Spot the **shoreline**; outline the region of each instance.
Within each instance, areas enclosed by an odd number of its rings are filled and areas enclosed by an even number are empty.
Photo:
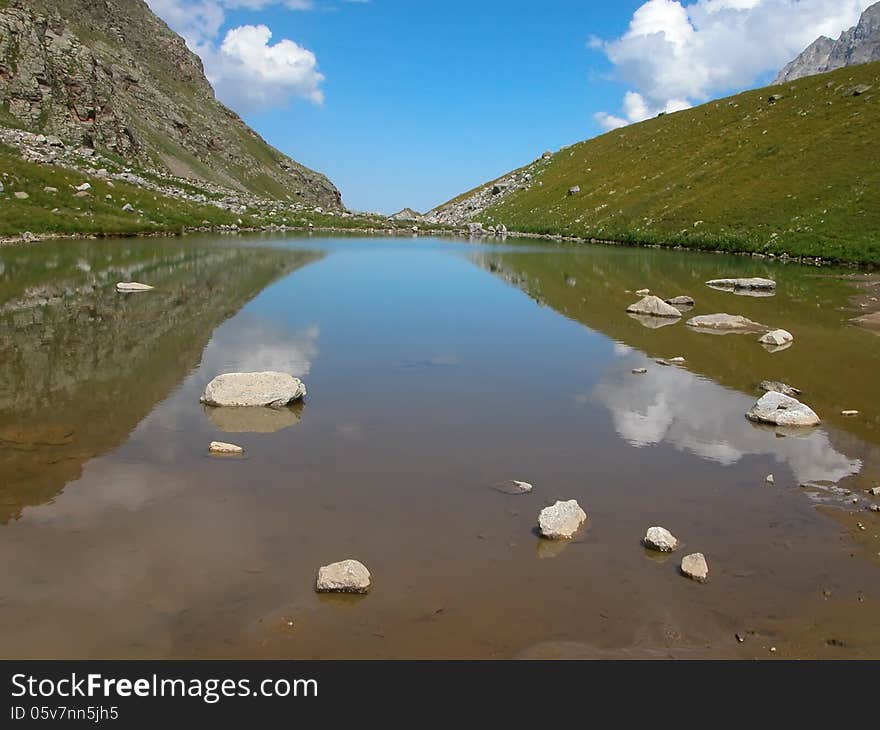
[[[487,240],[503,241],[508,238],[516,238],[571,243],[658,249],[673,251],[737,256],[786,263],[794,263],[819,267],[836,267],[873,272],[879,269],[878,265],[872,263],[816,257],[764,254],[757,252],[725,250],[683,246],[679,244],[645,243],[553,234],[509,231],[503,237],[486,230],[482,236],[471,235],[460,229],[419,228],[416,232],[409,228],[367,228],[332,226],[275,226],[245,227],[219,225],[213,226],[186,228],[179,231],[149,231],[130,233],[89,233],[55,234],[24,232],[15,236],[0,236],[0,247],[19,244],[35,244],[53,240],[79,240],[184,237],[197,234],[288,233],[345,233],[404,237],[439,236],[456,237],[468,240]]]

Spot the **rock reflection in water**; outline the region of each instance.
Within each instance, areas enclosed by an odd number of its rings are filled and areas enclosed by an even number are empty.
[[[767,455],[788,466],[800,482],[824,480],[835,482],[860,472],[861,460],[848,458],[833,447],[826,432],[820,429],[789,429],[782,434],[776,429],[757,429],[743,416],[754,401],[747,396],[724,388],[683,370],[667,368],[651,368],[647,377],[633,379],[622,371],[607,373],[594,388],[594,398],[609,409],[616,432],[632,446],[643,447],[667,443],[705,459],[729,466],[750,455]]]
[[[225,433],[273,433],[293,426],[301,421],[304,408],[304,404],[298,403],[292,407],[278,408],[256,407],[222,408],[203,406],[204,412],[216,428]]]

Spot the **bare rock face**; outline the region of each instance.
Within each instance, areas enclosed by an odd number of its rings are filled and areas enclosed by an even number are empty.
[[[679,542],[669,531],[659,526],[655,526],[648,529],[644,538],[643,543],[647,548],[661,552],[673,552],[678,548]]]
[[[783,68],[775,80],[773,84],[783,84],[797,79],[846,67],[880,60],[880,3],[876,3],[864,11],[857,25],[844,32],[837,41],[822,35],[793,61]]]
[[[542,536],[549,539],[571,539],[586,519],[587,515],[575,500],[558,501],[553,505],[542,510],[539,515],[539,529]]]
[[[638,302],[628,307],[627,312],[633,314],[667,318],[681,318],[681,312],[658,297],[652,295],[648,295]]]
[[[729,289],[764,290],[775,290],[777,285],[774,280],[755,277],[752,278],[726,278],[711,280],[706,282],[707,286],[716,288]]]
[[[105,150],[146,168],[221,185],[228,189],[333,209],[341,208],[341,194],[324,176],[305,167],[272,148],[231,111],[217,101],[197,55],[140,0],[10,0],[0,3],[0,98],[7,113],[29,132],[42,133],[53,148],[66,143],[90,150]]]
[[[258,373],[231,373],[217,376],[207,386],[201,400],[206,405],[218,407],[282,407],[302,399],[306,394],[305,385],[298,379],[288,374],[275,372],[262,372]]]
[[[683,575],[697,582],[704,583],[708,581],[709,571],[705,556],[701,553],[694,553],[683,558],[681,564],[681,570]]]
[[[773,346],[781,346],[793,342],[794,338],[792,334],[785,330],[779,329],[767,333],[759,339],[760,343]]]
[[[348,593],[363,594],[369,592],[371,585],[371,576],[369,570],[359,561],[349,559],[326,566],[322,566],[319,570],[316,581],[316,591],[320,593]]]
[[[770,391],[760,398],[753,407],[746,415],[749,420],[779,426],[817,426],[820,422],[818,415],[810,408],[796,399],[778,392]]]
[[[766,331],[768,328],[764,325],[752,321],[740,315],[732,315],[724,313],[703,315],[689,319],[686,324],[692,328],[704,330],[727,332],[753,332]]]

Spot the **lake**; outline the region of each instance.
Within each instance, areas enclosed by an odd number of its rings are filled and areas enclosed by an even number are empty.
[[[866,491],[880,484],[880,335],[850,324],[867,275],[742,257],[515,240],[485,244],[460,240],[257,236],[62,242],[0,248],[0,651],[3,658],[233,658],[880,657],[880,517]],[[206,383],[223,371],[286,371],[304,379],[309,397],[297,408],[246,414],[199,405]],[[701,333],[678,321],[639,320],[625,312],[643,286],[665,297],[693,295],[693,314],[728,312],[791,331],[796,341],[784,351],[769,352],[751,335]],[[762,379],[790,382],[824,421],[817,429],[772,429],[746,420]],[[350,557],[364,562],[374,577],[368,596],[319,595],[313,591],[317,567]],[[578,499],[589,520],[571,542],[545,541],[535,532],[539,510],[559,499]],[[760,275],[778,280],[776,296],[757,297],[710,289],[705,280]],[[649,552],[639,542],[651,525],[664,525],[683,542],[672,555]],[[700,585],[679,574],[680,557],[699,550],[708,558],[710,582]],[[212,458],[206,448],[214,439],[244,446],[242,458]],[[533,492],[513,497],[492,487],[510,478],[531,482]],[[118,295],[114,283],[131,279],[156,286],[152,293]],[[661,367],[654,358],[686,357],[683,367]]]

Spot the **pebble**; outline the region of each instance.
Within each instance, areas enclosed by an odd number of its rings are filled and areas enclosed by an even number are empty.
[[[233,444],[215,441],[210,443],[209,450],[212,454],[235,455],[242,454],[244,451],[243,447]]]
[[[851,417],[858,416],[860,412],[857,410],[843,410],[840,415],[847,417]]]
[[[766,482],[770,484],[774,484],[775,482],[775,478],[773,474],[769,474],[765,479]]]
[[[646,368],[636,368],[632,370],[632,373],[635,374],[640,375],[645,374],[648,372]]]

